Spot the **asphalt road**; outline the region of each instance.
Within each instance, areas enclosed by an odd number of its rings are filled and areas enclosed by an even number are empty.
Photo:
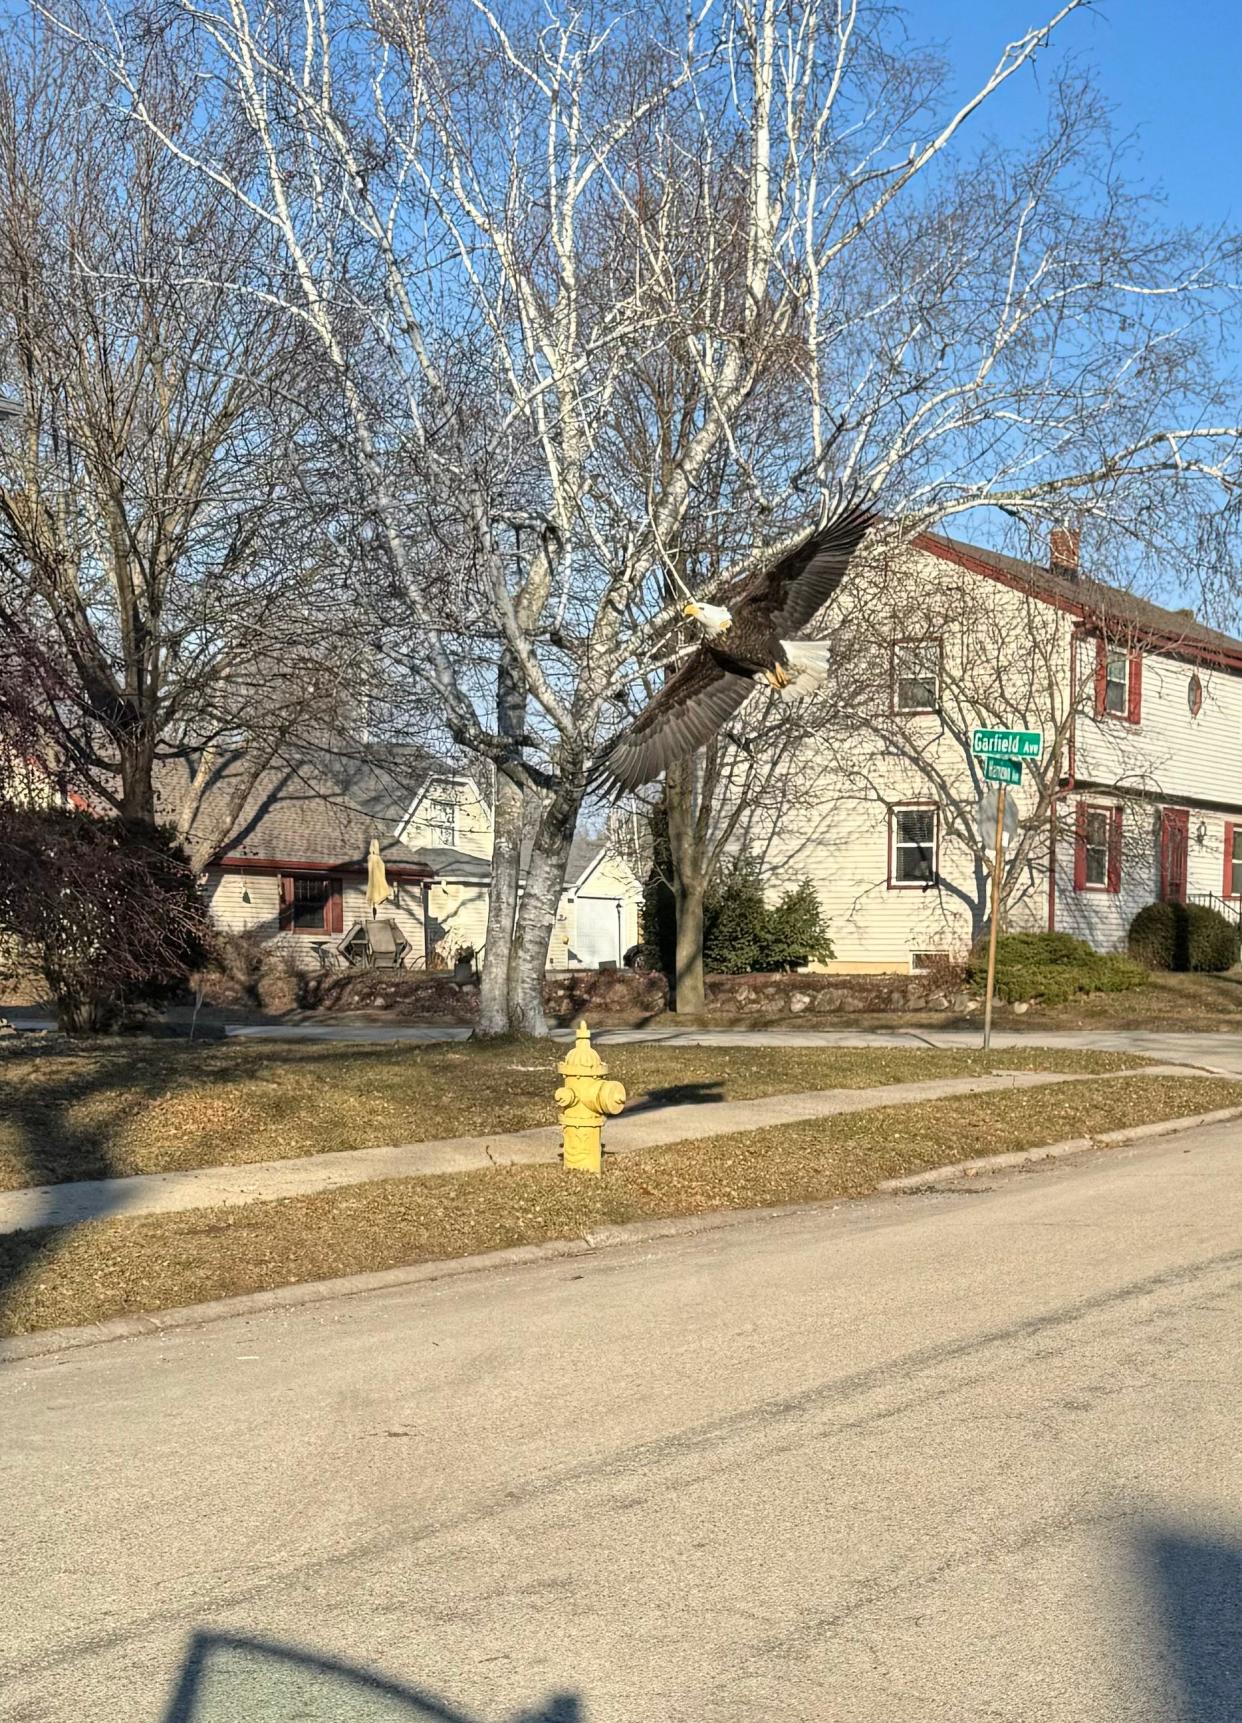
[[[747,1222],[715,1233],[288,1309],[9,1365],[0,1371],[0,1714],[7,1723],[116,1718],[132,1723],[755,1723],[1238,1723],[1242,1708],[1242,1132],[1232,1126],[956,1191]]]

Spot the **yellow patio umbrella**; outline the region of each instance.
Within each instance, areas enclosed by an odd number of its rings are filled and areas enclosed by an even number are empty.
[[[379,840],[373,837],[370,842],[367,864],[367,874],[366,901],[371,910],[373,919],[377,916],[378,906],[393,896],[392,889],[387,879],[385,865],[380,852]]]

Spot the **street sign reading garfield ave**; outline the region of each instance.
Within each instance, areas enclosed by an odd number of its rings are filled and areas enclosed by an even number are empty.
[[[975,756],[1005,756],[1016,759],[1038,758],[1042,750],[1042,733],[1022,730],[974,729],[971,750]]]

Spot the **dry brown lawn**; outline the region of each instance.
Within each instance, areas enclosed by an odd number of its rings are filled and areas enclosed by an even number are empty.
[[[263,1289],[582,1235],[604,1224],[860,1196],[888,1178],[971,1157],[1034,1146],[1080,1135],[1242,1104],[1242,1082],[1190,1076],[1125,1078],[909,1105],[702,1140],[608,1159],[602,1178],[566,1172],[556,1165],[509,1166],[464,1174],[375,1182],[321,1194],[233,1208],[93,1222],[74,1229],[0,1237],[0,1286],[9,1288],[0,1318],[0,1332],[14,1333],[190,1304]]]
[[[556,1065],[568,1048],[547,1043],[404,1045],[257,1043],[238,1040],[224,1043],[146,1042],[13,1052],[0,1057],[0,1188],[280,1159],[331,1151],[526,1128],[555,1122]],[[631,1106],[748,1099],[780,1092],[875,1085],[1003,1070],[1117,1071],[1143,1062],[1124,1055],[1031,1051],[980,1053],[923,1049],[697,1048],[633,1044],[603,1049],[611,1072],[628,1086]]]

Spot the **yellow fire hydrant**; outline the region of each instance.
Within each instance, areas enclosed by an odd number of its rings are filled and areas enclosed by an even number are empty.
[[[604,1117],[620,1114],[626,1102],[626,1092],[622,1083],[606,1078],[607,1067],[592,1046],[587,1024],[584,1019],[579,1024],[574,1048],[557,1069],[566,1080],[553,1097],[559,1109],[563,1131],[563,1163],[565,1167],[600,1174],[602,1169],[602,1130]]]

